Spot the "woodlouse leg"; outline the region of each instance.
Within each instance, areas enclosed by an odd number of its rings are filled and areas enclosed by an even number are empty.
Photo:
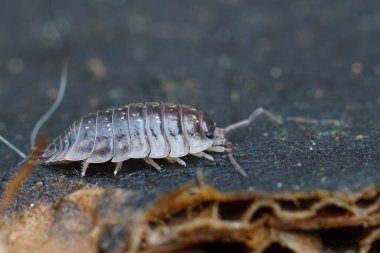
[[[86,171],[90,163],[89,163],[85,161],[83,161],[82,164],[81,177],[84,177],[86,173]]]
[[[144,158],[143,158],[145,162],[149,165],[153,166],[158,172],[161,172],[162,169],[161,168],[154,160],[148,157]]]
[[[209,147],[206,151],[215,152],[225,152],[226,150],[226,148],[222,146],[213,146]]]
[[[233,124],[230,125],[222,129],[224,134],[228,133],[235,130],[249,126],[255,119],[261,115],[265,115],[269,120],[278,124],[282,124],[282,119],[280,116],[276,116],[268,111],[260,107],[253,111],[248,118],[249,119],[242,120]]]
[[[231,164],[232,164],[236,171],[238,171],[242,176],[246,177],[248,176],[245,171],[244,171],[236,160],[233,155],[234,151],[234,147],[233,144],[229,143],[227,143],[228,148],[224,149],[227,151],[227,154]]]
[[[169,162],[173,163],[175,162],[185,167],[186,167],[186,162],[183,160],[177,157],[168,157],[166,158]]]
[[[118,172],[122,167],[123,162],[117,162],[116,165],[114,172],[114,176],[116,176]]]
[[[191,155],[202,158],[205,158],[209,160],[214,161],[214,158],[210,155],[206,153],[202,152],[197,152],[199,153],[191,153]]]

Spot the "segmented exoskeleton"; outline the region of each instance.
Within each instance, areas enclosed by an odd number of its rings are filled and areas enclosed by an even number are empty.
[[[180,105],[168,103],[149,102],[132,104],[122,107],[99,111],[86,115],[71,125],[69,129],[55,139],[43,153],[41,161],[46,164],[74,161],[83,161],[82,171],[81,175],[84,176],[90,163],[103,163],[109,161],[116,162],[116,167],[114,171],[115,176],[122,166],[122,162],[131,158],[141,158],[160,172],[160,167],[152,158],[165,158],[172,162],[176,162],[184,166],[185,162],[180,158],[189,154],[213,160],[211,156],[203,151],[227,152],[232,163],[237,171],[246,177],[246,174],[233,157],[224,135],[229,132],[238,128],[248,126],[259,114],[264,114],[274,121],[280,123],[280,120],[267,111],[261,108],[254,111],[249,118],[224,128],[217,128],[213,120],[206,114],[187,105]]]

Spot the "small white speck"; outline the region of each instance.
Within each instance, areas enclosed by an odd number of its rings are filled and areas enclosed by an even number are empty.
[[[68,143],[68,142],[67,138],[64,142],[64,143]]]
[[[30,207],[34,207],[35,205],[36,204],[32,203],[31,202]]]
[[[111,124],[109,123],[105,126],[110,127]]]
[[[109,113],[109,110],[104,111],[107,113]]]
[[[309,150],[312,151],[315,149],[313,147],[309,147]]]
[[[303,166],[302,165],[302,164],[298,162],[297,165],[299,167]]]
[[[2,131],[6,129],[6,124],[4,122],[0,122],[0,130]]]
[[[7,66],[9,71],[14,74],[20,73],[23,69],[24,67],[24,63],[22,59],[18,58],[12,58],[8,61]]]
[[[93,121],[89,120],[88,123],[91,123]]]
[[[86,126],[85,129],[89,129],[89,126]]]
[[[248,191],[254,191],[255,189],[255,187],[251,186],[249,188],[248,186]]]
[[[380,64],[376,64],[373,68],[373,70],[376,75],[380,75]]]
[[[121,119],[122,120],[126,117],[122,116]]]
[[[112,128],[108,128],[108,131],[111,132]]]
[[[277,184],[277,188],[282,188],[283,186],[282,182],[278,182]]]
[[[218,64],[220,68],[227,69],[231,67],[232,63],[232,59],[229,57],[225,55],[221,56],[218,60]]]
[[[279,78],[282,74],[282,69],[279,67],[273,67],[270,69],[270,73],[271,77],[275,78]]]
[[[362,62],[354,62],[351,66],[351,70],[354,74],[358,74],[362,73],[364,67]]]

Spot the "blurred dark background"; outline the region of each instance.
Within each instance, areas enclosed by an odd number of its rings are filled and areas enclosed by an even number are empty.
[[[254,109],[261,106],[287,119],[283,127],[275,127],[263,118],[250,128],[229,137],[238,145],[237,158],[250,176],[244,179],[233,170],[225,157],[216,154],[216,163],[187,157],[188,169],[160,162],[165,169],[160,175],[140,162],[128,162],[118,178],[113,178],[111,164],[105,169],[99,165],[93,167],[84,182],[158,192],[177,187],[193,178],[197,170],[204,170],[206,181],[223,190],[255,190],[274,191],[288,189],[354,189],[380,182],[380,83],[380,2],[355,0],[339,1],[255,1],[231,0],[209,1],[137,1],[126,0],[62,1],[52,0],[51,5],[56,21],[52,22],[48,1],[20,1],[2,0],[0,13],[0,133],[26,152],[30,151],[29,136],[34,124],[52,103],[56,95],[62,60],[68,56],[70,61],[67,92],[61,105],[43,129],[52,138],[59,134],[75,120],[86,113],[100,109],[136,102],[153,101],[168,101],[188,104],[209,112],[220,127],[246,117]],[[42,180],[46,177],[63,177],[78,181],[79,163],[67,166],[40,167],[29,180]],[[9,180],[20,158],[4,145],[0,145],[0,165],[3,184]],[[55,25],[61,27],[65,43],[57,31]]]

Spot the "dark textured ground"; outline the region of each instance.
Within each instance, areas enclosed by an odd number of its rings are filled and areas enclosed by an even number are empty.
[[[0,9],[0,133],[28,153],[30,132],[34,124],[53,102],[48,97],[58,85],[62,57],[68,54],[70,58],[68,88],[63,104],[44,127],[51,137],[59,134],[77,118],[96,109],[144,101],[169,101],[189,104],[209,112],[221,127],[245,117],[254,109],[261,106],[288,119],[282,127],[275,127],[263,118],[248,129],[232,135],[229,139],[238,144],[237,158],[250,177],[244,178],[233,170],[225,156],[215,155],[216,163],[187,157],[188,168],[159,162],[165,169],[159,174],[141,162],[127,162],[119,177],[113,178],[112,166],[94,165],[82,182],[143,191],[145,196],[153,196],[169,189],[176,188],[193,178],[198,170],[204,171],[206,181],[219,189],[231,191],[268,191],[324,189],[357,189],[380,181],[380,1],[245,1],[235,0],[213,1],[152,1],[53,1],[53,8],[59,24],[64,25],[69,47],[65,50],[49,19],[47,1],[5,1]],[[39,167],[27,183],[43,182],[47,186],[52,178],[56,180],[62,177],[72,181],[79,181],[80,163],[62,167]],[[2,186],[10,178],[20,158],[2,144],[0,149]],[[300,117],[308,119],[296,120],[289,117]]]

